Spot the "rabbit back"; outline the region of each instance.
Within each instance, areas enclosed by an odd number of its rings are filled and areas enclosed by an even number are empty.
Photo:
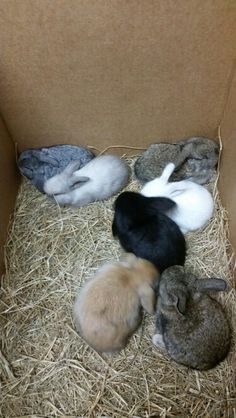
[[[172,190],[170,194],[170,198],[174,200],[177,205],[174,209],[171,210],[167,213],[169,217],[179,225],[180,229],[184,232],[193,231],[202,227],[206,225],[206,224],[212,216],[214,208],[214,202],[212,196],[209,191],[202,186],[189,181],[182,181],[179,185],[180,188],[183,187],[184,192],[179,191],[175,189],[174,183],[170,183],[169,186],[173,185]]]
[[[183,265],[185,261],[186,249],[185,239],[178,226],[173,221],[160,211],[158,212],[152,205],[153,199],[150,200],[150,211],[148,213],[149,199],[143,197],[145,205],[138,206],[136,199],[140,200],[138,196],[132,196],[131,192],[126,204],[122,207],[115,205],[115,212],[112,227],[113,235],[118,237],[121,245],[126,251],[134,253],[138,257],[148,260],[154,264],[158,269],[161,272],[168,267],[176,264]]]
[[[146,196],[164,196],[169,198],[175,202],[176,206],[169,210],[167,214],[180,228],[184,232],[193,231],[204,226],[209,220],[213,214],[214,206],[213,198],[208,190],[202,186],[193,182],[185,180],[178,182],[174,182],[163,184],[158,178],[146,184],[141,191],[142,194]]]
[[[108,267],[106,271],[102,270],[98,276],[85,285],[81,291],[74,308],[74,316],[77,327],[84,339],[95,349],[100,352],[113,352],[118,351],[123,348],[131,335],[139,326],[141,319],[141,308],[138,294],[134,290],[125,269],[120,267]]]
[[[180,145],[177,145],[169,143],[159,143],[155,144],[151,144],[147,149],[136,161],[134,165],[134,171],[137,178],[142,182],[147,182],[154,179],[158,176],[160,176],[168,161],[169,162],[174,162],[178,155],[180,151]]]

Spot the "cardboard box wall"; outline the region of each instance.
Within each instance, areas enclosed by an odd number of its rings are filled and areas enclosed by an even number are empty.
[[[13,208],[18,185],[18,179],[15,163],[15,142],[19,151],[32,147],[64,143],[91,145],[101,150],[110,144],[144,147],[153,142],[164,140],[174,141],[188,136],[201,135],[216,137],[220,124],[224,150],[221,163],[220,191],[224,203],[229,212],[231,242],[236,248],[236,163],[236,81],[234,76],[236,49],[236,3],[232,0],[179,0],[175,1],[95,0],[1,0],[0,21],[0,109],[2,117],[0,124],[0,246],[4,243],[9,216]]]

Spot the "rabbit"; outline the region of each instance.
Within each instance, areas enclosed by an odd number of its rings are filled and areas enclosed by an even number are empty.
[[[70,162],[75,160],[80,161],[81,168],[94,158],[94,154],[87,149],[79,146],[69,145],[57,145],[43,148],[29,149],[22,152],[19,157],[17,163],[19,169],[22,175],[28,178],[31,182],[40,192],[44,193],[44,184],[46,180],[63,171]]]
[[[157,314],[155,335],[153,337],[153,343],[161,348],[165,349],[171,358],[177,362],[191,368],[199,370],[207,370],[216,366],[219,362],[223,361],[229,352],[231,340],[231,331],[229,323],[225,313],[219,302],[209,296],[208,293],[225,290],[227,286],[225,281],[221,279],[198,279],[194,275],[186,273],[183,267],[175,265],[165,270],[160,279],[159,284],[156,316]]]
[[[125,251],[132,252],[137,256],[148,260],[154,264],[160,272],[172,265],[177,264],[183,265],[185,261],[186,251],[186,245],[184,237],[176,223],[166,216],[164,212],[176,206],[175,202],[166,198],[149,198],[135,192],[124,192],[119,195],[115,201],[115,211],[112,226],[112,232],[114,237],[118,237],[121,245]]]
[[[168,163],[161,176],[145,184],[141,190],[141,194],[148,197],[159,196],[170,198],[176,203],[176,206],[172,208],[166,213],[172,220],[176,222],[184,234],[190,231],[194,231],[204,226],[212,216],[214,208],[214,201],[209,191],[200,185],[188,180],[184,180],[177,182],[168,183],[168,180],[175,167],[174,163]]]
[[[58,203],[62,205],[70,205],[76,207],[80,207],[95,201],[106,199],[119,191],[127,184],[129,177],[129,168],[125,161],[116,156],[110,155],[103,155],[95,158],[82,168],[80,168],[80,162],[72,162],[65,168],[63,172],[46,181],[44,185],[44,190],[46,194],[53,196]]]
[[[150,314],[155,314],[156,297],[155,290],[158,284],[159,274],[155,266],[146,260],[139,259],[133,254],[124,254],[118,262],[105,265],[100,268],[93,279],[88,280],[80,292],[76,300],[74,307],[74,320],[79,333],[89,345],[99,352],[110,353],[118,352],[124,348],[132,334],[136,331],[140,324],[142,316],[142,308]]]
[[[160,176],[162,172],[165,167],[167,162],[174,162],[179,154],[181,150],[181,146],[177,144],[167,143],[159,143],[155,144],[151,144],[148,148],[136,161],[134,165],[134,172],[137,179],[144,183],[154,179],[158,176]]]
[[[219,150],[219,145],[214,140],[203,137],[193,137],[188,139],[180,141],[176,143],[159,143],[150,145],[148,149],[136,160],[134,167],[134,171],[137,178],[142,182],[147,182],[161,175],[161,173],[168,162],[171,162],[175,164],[175,170],[171,176],[171,181],[177,181],[185,179],[195,182],[199,184],[204,184],[211,181],[216,172],[215,168],[218,162]]]

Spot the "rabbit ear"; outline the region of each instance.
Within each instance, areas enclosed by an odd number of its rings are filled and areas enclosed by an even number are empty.
[[[54,158],[47,155],[42,155],[41,157],[41,154],[39,159],[41,159],[39,160],[47,164],[57,167],[59,167],[59,165],[58,161]]]
[[[174,296],[174,305],[176,310],[179,314],[184,315],[186,310],[186,296],[185,294],[181,292],[182,293],[176,294]]]
[[[76,177],[75,175],[71,175],[73,176],[69,179],[68,183],[69,181],[69,186],[71,190],[73,190],[79,187],[81,183],[85,183],[90,180],[90,178],[86,176],[82,176]]]
[[[150,314],[154,314],[155,312],[156,298],[154,290],[148,285],[142,285],[140,289],[139,288],[140,303],[144,310]]]
[[[226,290],[227,286],[227,284],[225,280],[216,278],[213,278],[209,279],[198,279],[196,282],[196,287],[197,291],[201,293],[205,293],[213,291],[222,291]]]
[[[188,149],[183,147],[182,151],[178,154],[174,162],[177,169],[178,168],[185,162],[185,161],[189,156],[190,153]]]
[[[160,179],[167,183],[169,179],[169,178],[174,171],[175,169],[175,164],[173,163],[168,163],[164,169],[160,178],[162,178]]]
[[[137,257],[132,253],[124,253],[126,254],[122,254],[120,258],[120,261],[124,266],[129,267],[133,267],[135,264],[137,260]]]
[[[150,207],[156,211],[157,210],[161,211],[159,212],[164,212],[169,210],[176,206],[176,203],[170,199],[165,197],[148,197],[150,203],[151,203]]]
[[[73,160],[75,161],[71,161],[64,170],[64,174],[65,173],[70,176],[71,175],[77,170],[79,169],[81,164],[80,160]]]

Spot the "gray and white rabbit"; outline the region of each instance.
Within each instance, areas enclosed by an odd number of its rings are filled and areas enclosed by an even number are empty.
[[[134,171],[137,178],[143,182],[148,182],[159,176],[168,162],[171,162],[175,164],[175,169],[171,176],[171,181],[190,180],[200,184],[204,184],[212,180],[216,172],[216,167],[219,155],[219,147],[218,143],[211,139],[204,137],[191,137],[191,138],[173,143],[159,143],[150,145],[146,151],[138,158],[134,166]]]
[[[80,166],[81,168],[94,158],[94,154],[89,150],[83,147],[72,145],[57,145],[53,146],[33,149],[28,149],[22,152],[19,157],[17,163],[19,169],[22,175],[28,178],[31,182],[42,194],[45,190],[43,189],[45,181],[57,174],[61,173],[72,161],[80,161]]]
[[[215,367],[219,362],[223,361],[229,352],[231,339],[231,331],[229,323],[225,313],[219,302],[209,296],[209,292],[215,292],[224,291],[227,286],[225,281],[221,279],[198,279],[194,275],[185,273],[183,266],[172,266],[164,271],[159,282],[157,305],[156,333],[153,337],[153,343],[158,346],[164,348],[167,352],[175,361],[188,367],[200,370],[206,370]]]
[[[74,316],[76,327],[81,335],[93,348],[99,352],[117,352],[124,348],[131,336],[139,326],[142,318],[142,308],[150,314],[155,314],[156,297],[155,290],[158,284],[159,274],[154,265],[148,261],[138,258],[133,254],[127,253],[117,262],[110,263],[101,267],[97,272],[94,278],[88,280],[80,291],[74,306]]]
[[[201,185],[188,180],[184,180],[177,182],[168,182],[169,177],[173,172],[176,166],[172,163],[168,163],[161,176],[145,184],[141,191],[141,194],[148,197],[165,197],[173,200],[177,205],[165,213],[178,225],[183,233],[187,233],[189,231],[193,231],[202,227],[207,223],[213,214],[214,204],[212,196],[208,190]]]
[[[90,203],[96,201],[105,199],[113,195],[122,189],[127,184],[129,177],[129,168],[125,161],[118,157],[113,155],[104,155],[96,157],[82,168],[80,168],[80,163],[76,162],[70,163],[63,171],[63,172],[49,179],[44,185],[44,190],[47,195],[53,196],[58,203],[62,205],[70,205],[75,207],[79,207]]]

